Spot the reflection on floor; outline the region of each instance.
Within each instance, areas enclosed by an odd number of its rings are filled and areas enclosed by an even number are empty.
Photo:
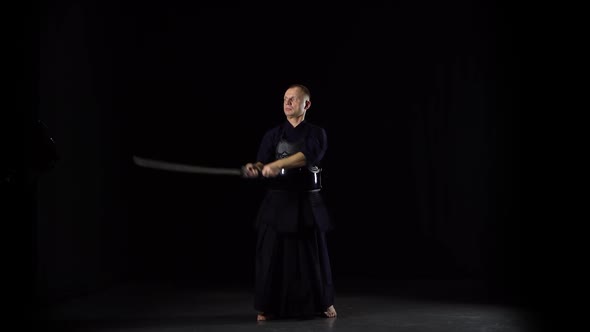
[[[257,322],[250,288],[242,286],[212,285],[208,287],[194,287],[185,285],[141,284],[120,285],[96,294],[76,298],[47,308],[35,323],[41,331],[132,331],[136,332],[159,331],[258,331],[262,330],[285,331],[394,331],[398,332],[415,331],[431,332],[436,331],[462,332],[483,331],[528,332],[541,331],[541,327],[535,314],[519,306],[486,299],[478,290],[477,285],[467,282],[397,282],[395,288],[373,283],[344,283],[338,288],[335,306],[338,313],[337,318],[325,318],[291,319]]]

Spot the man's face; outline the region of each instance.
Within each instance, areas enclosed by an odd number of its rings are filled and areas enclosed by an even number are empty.
[[[303,93],[299,88],[295,87],[295,88],[288,89],[285,93],[283,106],[284,108],[284,112],[287,117],[298,117],[303,115],[308,107],[307,99]]]

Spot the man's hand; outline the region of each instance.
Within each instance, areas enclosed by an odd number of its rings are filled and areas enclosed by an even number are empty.
[[[262,175],[265,177],[274,177],[278,176],[281,170],[281,168],[277,166],[273,163],[269,163],[271,164],[264,165],[262,169]]]
[[[249,178],[253,178],[258,177],[261,172],[262,168],[262,164],[260,163],[255,163],[257,164],[251,163],[247,163],[247,164],[243,166],[243,176]]]

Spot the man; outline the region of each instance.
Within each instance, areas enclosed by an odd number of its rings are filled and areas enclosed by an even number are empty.
[[[320,192],[321,186],[321,172],[320,163],[327,149],[327,137],[324,129],[306,121],[305,116],[312,103],[309,89],[301,84],[295,84],[288,87],[284,95],[283,109],[287,121],[267,131],[260,144],[256,162],[244,164],[244,176],[249,177],[261,176],[268,179],[268,189],[260,206],[256,220],[257,237],[256,254],[255,308],[258,312],[257,321],[264,321],[272,318],[310,316],[322,313],[324,317],[332,318],[336,317],[331,269],[325,233],[332,229],[330,217]]]

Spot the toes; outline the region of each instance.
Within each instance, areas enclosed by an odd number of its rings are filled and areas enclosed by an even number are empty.
[[[269,320],[273,317],[271,316],[272,315],[262,312],[257,315],[257,321],[264,321]]]

